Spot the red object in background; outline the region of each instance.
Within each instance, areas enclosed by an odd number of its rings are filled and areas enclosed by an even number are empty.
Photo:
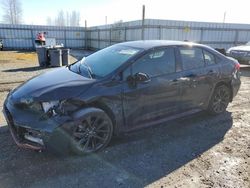
[[[45,41],[45,38],[44,33],[38,33],[37,38],[37,40],[41,41]]]

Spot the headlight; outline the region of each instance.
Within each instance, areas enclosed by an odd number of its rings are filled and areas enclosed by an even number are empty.
[[[14,105],[22,109],[29,109],[37,111],[42,111],[42,107],[40,103],[38,102],[36,102],[32,99],[34,98],[21,98],[19,103],[17,103]]]
[[[28,105],[32,104],[34,102],[33,98],[21,98],[20,100],[20,104],[21,103]]]
[[[73,112],[75,111],[84,105],[86,104],[83,102],[76,101],[72,100],[63,100],[61,101],[54,101],[44,102],[38,103],[42,105],[41,106],[43,112],[50,117],[53,116],[60,114],[58,115],[68,115]]]
[[[42,106],[45,113],[46,113],[52,109],[54,109],[59,105],[59,101],[51,101],[49,102],[42,102]]]

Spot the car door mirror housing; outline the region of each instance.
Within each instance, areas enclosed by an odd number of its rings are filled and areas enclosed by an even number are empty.
[[[141,83],[150,81],[150,79],[148,75],[145,73],[139,72],[135,74],[134,77],[136,82]]]
[[[139,72],[135,74],[127,77],[127,81],[130,85],[135,86],[136,86],[137,83],[146,83],[150,81],[150,77],[145,73],[143,73]]]

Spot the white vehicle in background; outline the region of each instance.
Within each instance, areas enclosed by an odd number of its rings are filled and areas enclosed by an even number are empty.
[[[232,47],[228,49],[226,53],[227,53],[227,55],[236,59],[242,64],[250,64],[250,40],[249,42],[245,44],[246,45]]]

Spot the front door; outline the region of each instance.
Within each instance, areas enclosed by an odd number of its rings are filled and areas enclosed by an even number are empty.
[[[181,74],[176,72],[175,55],[175,48],[171,47],[167,48],[155,49],[140,58],[136,61],[124,72],[123,93],[123,103],[126,125],[131,129],[136,127],[145,126],[149,123],[154,122],[163,118],[171,114],[178,112],[180,104],[180,89],[178,80]],[[149,77],[145,80],[141,79],[136,79],[138,73]],[[130,80],[131,76],[133,81]]]

